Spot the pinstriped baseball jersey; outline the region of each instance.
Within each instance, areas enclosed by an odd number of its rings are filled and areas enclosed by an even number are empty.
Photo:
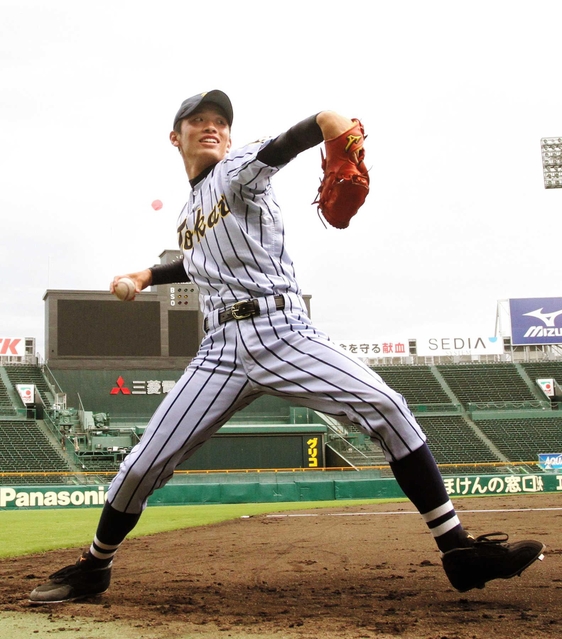
[[[178,464],[188,459],[235,413],[263,394],[273,394],[355,425],[379,442],[389,462],[401,459],[423,445],[425,437],[402,396],[387,386],[379,376],[357,359],[339,348],[311,323],[296,281],[293,264],[285,249],[283,221],[269,180],[279,169],[265,164],[255,157],[266,143],[256,143],[229,154],[193,185],[193,191],[179,218],[178,233],[186,273],[200,288],[202,309],[206,316],[207,330],[197,355],[190,363],[182,377],[155,412],[140,442],[124,460],[108,491],[108,503],[121,512],[141,513],[150,494],[169,480]],[[236,321],[218,322],[218,311],[232,304],[250,298],[257,300],[261,314]],[[284,310],[277,311],[275,296],[284,297]]]
[[[300,293],[292,262],[286,250],[283,220],[269,179],[280,169],[268,166],[255,157],[267,141],[248,145],[230,154],[215,166],[209,174],[193,188],[188,202],[183,209],[178,220],[178,242],[184,254],[185,271],[200,289],[203,313],[227,306],[239,300],[283,293]]]

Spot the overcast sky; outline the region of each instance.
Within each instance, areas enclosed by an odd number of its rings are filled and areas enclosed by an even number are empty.
[[[190,188],[180,158],[167,139],[174,115],[184,97],[220,87],[234,102],[234,146],[277,133],[315,112],[328,108],[363,120],[367,134],[366,151],[372,186],[367,201],[347,230],[324,229],[312,205],[320,179],[320,150],[312,149],[297,158],[274,178],[274,187],[284,210],[289,248],[304,292],[311,295],[315,322],[338,340],[369,340],[392,335],[494,335],[497,300],[518,297],[556,297],[561,294],[559,271],[562,190],[544,189],[540,138],[562,136],[562,91],[560,79],[560,32],[562,4],[559,0],[367,1],[202,2],[166,0],[150,3],[127,0],[0,0],[0,174],[1,240],[0,335],[35,337],[43,356],[45,293],[49,289],[106,290],[113,276],[155,264],[163,249],[176,249],[175,221]],[[157,213],[150,205],[157,197],[165,204]]]

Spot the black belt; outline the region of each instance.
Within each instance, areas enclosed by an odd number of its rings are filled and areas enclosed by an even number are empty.
[[[259,303],[259,299],[253,298],[252,299],[240,301],[223,310],[218,312],[218,324],[220,325],[228,322],[232,320],[240,320],[249,318],[261,314]],[[276,295],[274,298],[276,310],[282,310],[285,306],[285,300],[283,295]],[[208,320],[204,319],[204,330],[208,331]]]

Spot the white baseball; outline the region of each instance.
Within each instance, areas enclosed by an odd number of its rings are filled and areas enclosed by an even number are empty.
[[[115,284],[114,289],[114,293],[116,297],[123,301],[128,301],[132,300],[135,296],[135,284],[131,279],[127,277],[123,277]]]

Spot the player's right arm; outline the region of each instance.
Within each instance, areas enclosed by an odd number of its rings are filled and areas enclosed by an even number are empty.
[[[113,293],[116,284],[118,280],[124,277],[130,278],[135,284],[136,293],[139,293],[146,288],[152,285],[175,283],[186,282],[190,281],[185,271],[183,264],[183,260],[179,259],[167,264],[158,265],[133,273],[115,276],[110,285],[110,292]]]
[[[115,276],[110,284],[110,292],[113,293],[115,292],[115,286],[119,280],[125,277],[130,278],[134,282],[135,286],[135,294],[139,293],[145,288],[151,285],[151,281],[152,277],[149,268],[141,271],[133,273],[117,275]]]
[[[189,282],[190,280],[185,270],[183,259],[179,258],[167,264],[162,264],[156,265],[148,269],[151,275],[151,280],[150,285],[168,284]]]

